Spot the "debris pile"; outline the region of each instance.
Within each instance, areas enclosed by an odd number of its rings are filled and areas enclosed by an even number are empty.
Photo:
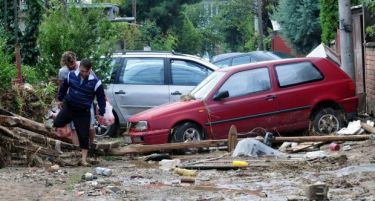
[[[63,166],[68,165],[72,165],[71,163],[63,160],[60,156],[58,149],[54,149],[56,145],[64,151],[74,151],[78,150],[78,147],[72,144],[70,139],[57,137],[56,133],[51,129],[47,128],[42,124],[12,113],[2,109],[0,109],[0,163],[0,167],[4,167],[13,163],[18,165],[41,166],[46,160]]]

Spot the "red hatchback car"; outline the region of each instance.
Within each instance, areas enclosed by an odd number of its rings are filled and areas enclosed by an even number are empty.
[[[154,144],[173,142],[182,142],[192,140],[215,139],[226,139],[231,125],[236,125],[238,132],[248,132],[257,127],[261,127],[269,131],[277,131],[281,133],[308,129],[310,124],[313,132],[324,135],[332,133],[340,129],[346,120],[356,114],[358,99],[355,95],[355,83],[334,63],[324,58],[298,58],[294,59],[277,60],[243,65],[217,70],[200,83],[197,87],[192,90],[185,100],[157,107],[132,116],[129,120],[130,132],[133,143]]]

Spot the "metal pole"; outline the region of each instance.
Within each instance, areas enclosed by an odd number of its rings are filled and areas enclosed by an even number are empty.
[[[15,48],[16,64],[18,71],[18,84],[23,84],[22,74],[21,57],[20,52],[20,48],[18,34],[18,30],[19,26],[18,21],[18,7],[17,0],[13,0],[14,12],[14,24],[15,40],[16,38],[15,44]]]
[[[132,15],[134,18],[134,23],[136,23],[136,14],[137,16],[136,11],[136,0],[132,0]]]
[[[352,25],[351,8],[350,10],[351,5],[351,1],[349,0],[340,0],[338,1],[339,5],[339,18],[340,40],[341,66],[344,71],[355,81],[355,71],[353,55],[352,38],[351,34],[352,30]]]
[[[258,21],[259,37],[258,49],[260,50],[264,50],[263,41],[263,24],[262,13],[263,3],[262,1],[264,0],[257,0],[257,7]]]

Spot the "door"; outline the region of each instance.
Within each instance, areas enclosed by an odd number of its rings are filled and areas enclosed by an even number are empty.
[[[219,89],[216,94],[223,92],[228,91],[229,96],[220,100],[210,100],[208,104],[208,109],[209,113],[208,118],[208,130],[215,134],[211,137],[215,139],[223,138],[227,138],[228,132],[231,125],[235,125],[239,133],[248,133],[253,129],[259,127],[266,129],[269,128],[278,123],[277,119],[274,114],[278,111],[277,100],[273,93],[268,67],[264,67],[238,72],[230,76]]]
[[[171,72],[169,89],[170,95],[170,102],[174,102],[180,100],[181,95],[187,94],[204,79],[214,71],[204,66],[192,61],[177,59],[170,59],[170,66]]]
[[[168,85],[165,84],[165,70],[164,59],[160,58],[126,58],[124,66],[119,77],[119,84],[113,84],[112,93],[122,115],[126,119],[130,116],[150,108],[169,102],[169,90]]]

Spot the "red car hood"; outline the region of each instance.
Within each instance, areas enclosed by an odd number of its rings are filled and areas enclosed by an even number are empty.
[[[196,109],[201,108],[198,106],[203,105],[201,100],[190,100],[186,101],[179,101],[171,103],[161,105],[154,108],[149,109],[142,112],[134,115],[127,120],[130,122],[136,122],[140,120],[148,120],[153,118],[156,117],[164,116],[165,114],[169,114],[177,112],[182,112],[185,110]]]

